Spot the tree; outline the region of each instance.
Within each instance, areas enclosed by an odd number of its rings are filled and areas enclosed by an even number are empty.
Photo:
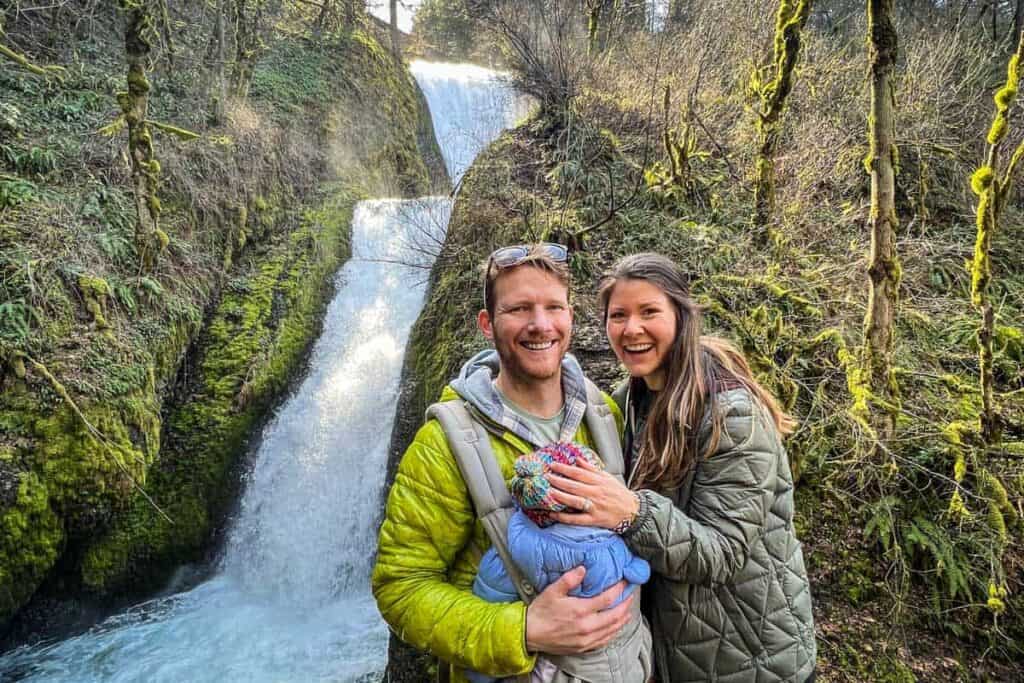
[[[398,25],[397,13],[398,0],[389,0],[390,38],[392,51],[397,63],[401,65],[401,50]]]
[[[979,198],[977,209],[977,233],[973,260],[971,264],[972,280],[972,303],[978,309],[982,319],[978,333],[980,385],[982,398],[981,431],[984,442],[989,445],[999,440],[999,421],[993,398],[993,349],[994,313],[989,294],[992,273],[990,255],[992,234],[998,229],[999,219],[1006,202],[1016,168],[1024,155],[1024,142],[1015,150],[1000,180],[998,173],[999,152],[1008,130],[1009,114],[1016,99],[1020,80],[1019,67],[1024,57],[1024,33],[1021,33],[1016,53],[1010,58],[1006,84],[995,95],[996,113],[987,138],[988,149],[985,163],[975,171],[971,179],[972,188]]]
[[[233,0],[236,53],[231,79],[231,89],[234,96],[240,98],[247,96],[256,64],[266,45],[262,35],[265,28],[264,16],[266,8],[266,0]]]
[[[563,116],[568,110],[570,102],[578,95],[580,86],[593,64],[586,51],[578,0],[467,0],[467,9],[490,31],[498,36],[514,85],[521,91],[534,97],[545,114]]]
[[[446,58],[455,59],[471,59],[477,46],[477,41],[483,32],[483,28],[478,20],[468,10],[464,0],[424,0],[414,15],[413,34],[417,40]]]
[[[19,65],[33,74],[45,77],[54,77],[59,79],[63,77],[64,67],[56,65],[39,66],[31,61],[24,55],[0,43],[0,54]],[[5,36],[3,24],[3,18],[0,14],[0,37]]]
[[[896,228],[898,224],[895,203],[895,177],[898,165],[898,154],[895,135],[895,96],[894,73],[898,50],[897,37],[894,21],[894,0],[868,0],[867,6],[870,82],[869,155],[864,163],[871,177],[871,207],[870,211],[871,243],[868,268],[869,282],[869,299],[864,328],[864,363],[868,386],[873,398],[877,434],[883,442],[890,440],[894,434],[899,392],[893,368],[894,331],[901,272],[896,250]],[[880,416],[876,413],[880,406],[884,411]]]
[[[224,28],[225,0],[216,0],[214,27],[206,57],[206,64],[209,75],[208,91],[212,107],[212,119],[216,124],[224,123],[227,92],[227,85],[225,75],[225,32]]]
[[[754,203],[754,225],[761,230],[766,230],[774,213],[775,201],[775,174],[774,159],[781,130],[780,119],[793,86],[795,69],[801,47],[801,34],[810,12],[812,0],[781,0],[776,17],[773,59],[774,78],[766,83],[761,80],[761,70],[755,70],[750,85],[760,98],[760,107],[757,113],[757,128],[760,142],[755,167]]]
[[[147,62],[151,47],[150,39],[154,32],[153,20],[145,0],[120,0],[120,5],[125,17],[125,47],[128,66],[127,77],[128,90],[116,94],[122,112],[123,122],[127,125],[137,219],[135,240],[142,271],[150,271],[168,242],[167,235],[159,228],[160,203],[157,193],[160,166],[155,157],[150,127],[147,119],[150,84],[146,75]]]

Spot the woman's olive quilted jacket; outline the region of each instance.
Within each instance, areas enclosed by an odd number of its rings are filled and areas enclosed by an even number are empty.
[[[661,682],[767,683],[781,681],[805,682],[815,669],[816,649],[809,586],[800,545],[793,529],[793,484],[787,456],[769,415],[743,388],[718,393],[714,407],[725,421],[716,453],[699,463],[692,477],[681,488],[666,495],[642,490],[640,514],[625,538],[633,551],[652,565],[653,581],[644,587],[644,608],[653,630],[656,669]],[[707,437],[711,420],[706,417],[700,439]],[[624,408],[625,390],[615,394]]]

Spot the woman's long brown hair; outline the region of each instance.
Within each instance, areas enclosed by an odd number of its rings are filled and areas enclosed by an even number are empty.
[[[702,334],[702,310],[690,296],[686,277],[671,259],[656,253],[641,253],[621,258],[603,278],[598,292],[606,326],[609,300],[617,283],[626,280],[643,280],[659,288],[673,305],[676,319],[676,334],[664,364],[666,382],[663,390],[658,392],[647,416],[645,433],[633,436],[643,440],[629,485],[635,489],[647,488],[668,491],[680,486],[691,464],[714,453],[720,440],[724,415],[713,413],[710,437],[699,454],[697,439],[703,417],[717,392],[742,387],[766,408],[780,434],[785,435],[795,430],[796,422],[781,409],[775,398],[756,381],[743,354],[730,341]]]

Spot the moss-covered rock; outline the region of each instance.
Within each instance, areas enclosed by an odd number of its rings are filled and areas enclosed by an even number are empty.
[[[81,582],[87,590],[102,594],[159,582],[182,562],[196,559],[233,496],[232,472],[250,434],[301,365],[307,348],[318,332],[322,312],[331,294],[330,276],[349,255],[349,230],[355,195],[335,186],[320,206],[303,214],[297,229],[280,233],[274,243],[261,245],[261,253],[253,255],[234,279],[200,338],[196,374],[189,401],[170,414],[166,428],[166,445],[147,485],[155,501],[174,522],[170,522],[140,495],[134,499],[130,510],[84,552],[81,567]]]
[[[4,504],[0,516],[0,614],[10,614],[25,602],[56,560],[63,543],[63,534],[59,520],[49,506],[47,490],[34,472],[13,470],[10,454],[0,454],[0,503]]]

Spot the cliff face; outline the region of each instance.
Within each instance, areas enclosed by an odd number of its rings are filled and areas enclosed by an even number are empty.
[[[349,254],[350,219],[355,201],[372,196],[418,196],[448,186],[427,110],[413,79],[368,30],[353,30],[316,46],[301,38],[278,40],[257,65],[249,99],[230,103],[225,123],[211,127],[196,114],[199,89],[176,74],[154,75],[153,111],[203,133],[196,142],[156,141],[156,153],[163,167],[162,222],[171,239],[158,270],[143,277],[136,270],[131,247],[132,207],[118,145],[101,146],[88,137],[110,115],[100,88],[120,76],[115,63],[89,63],[63,83],[62,99],[83,104],[73,119],[58,124],[63,138],[75,141],[75,155],[53,155],[61,168],[26,182],[33,192],[8,205],[0,223],[0,248],[7,285],[15,273],[29,283],[21,300],[32,312],[24,334],[16,339],[0,326],[0,628],[29,601],[80,595],[103,599],[160,586],[180,564],[200,559],[233,499],[245,445],[302,365],[331,294],[331,276]],[[4,72],[2,78],[20,115],[10,144],[28,147],[50,139],[50,98],[30,74]],[[110,163],[109,177],[96,178],[96,169]]]

